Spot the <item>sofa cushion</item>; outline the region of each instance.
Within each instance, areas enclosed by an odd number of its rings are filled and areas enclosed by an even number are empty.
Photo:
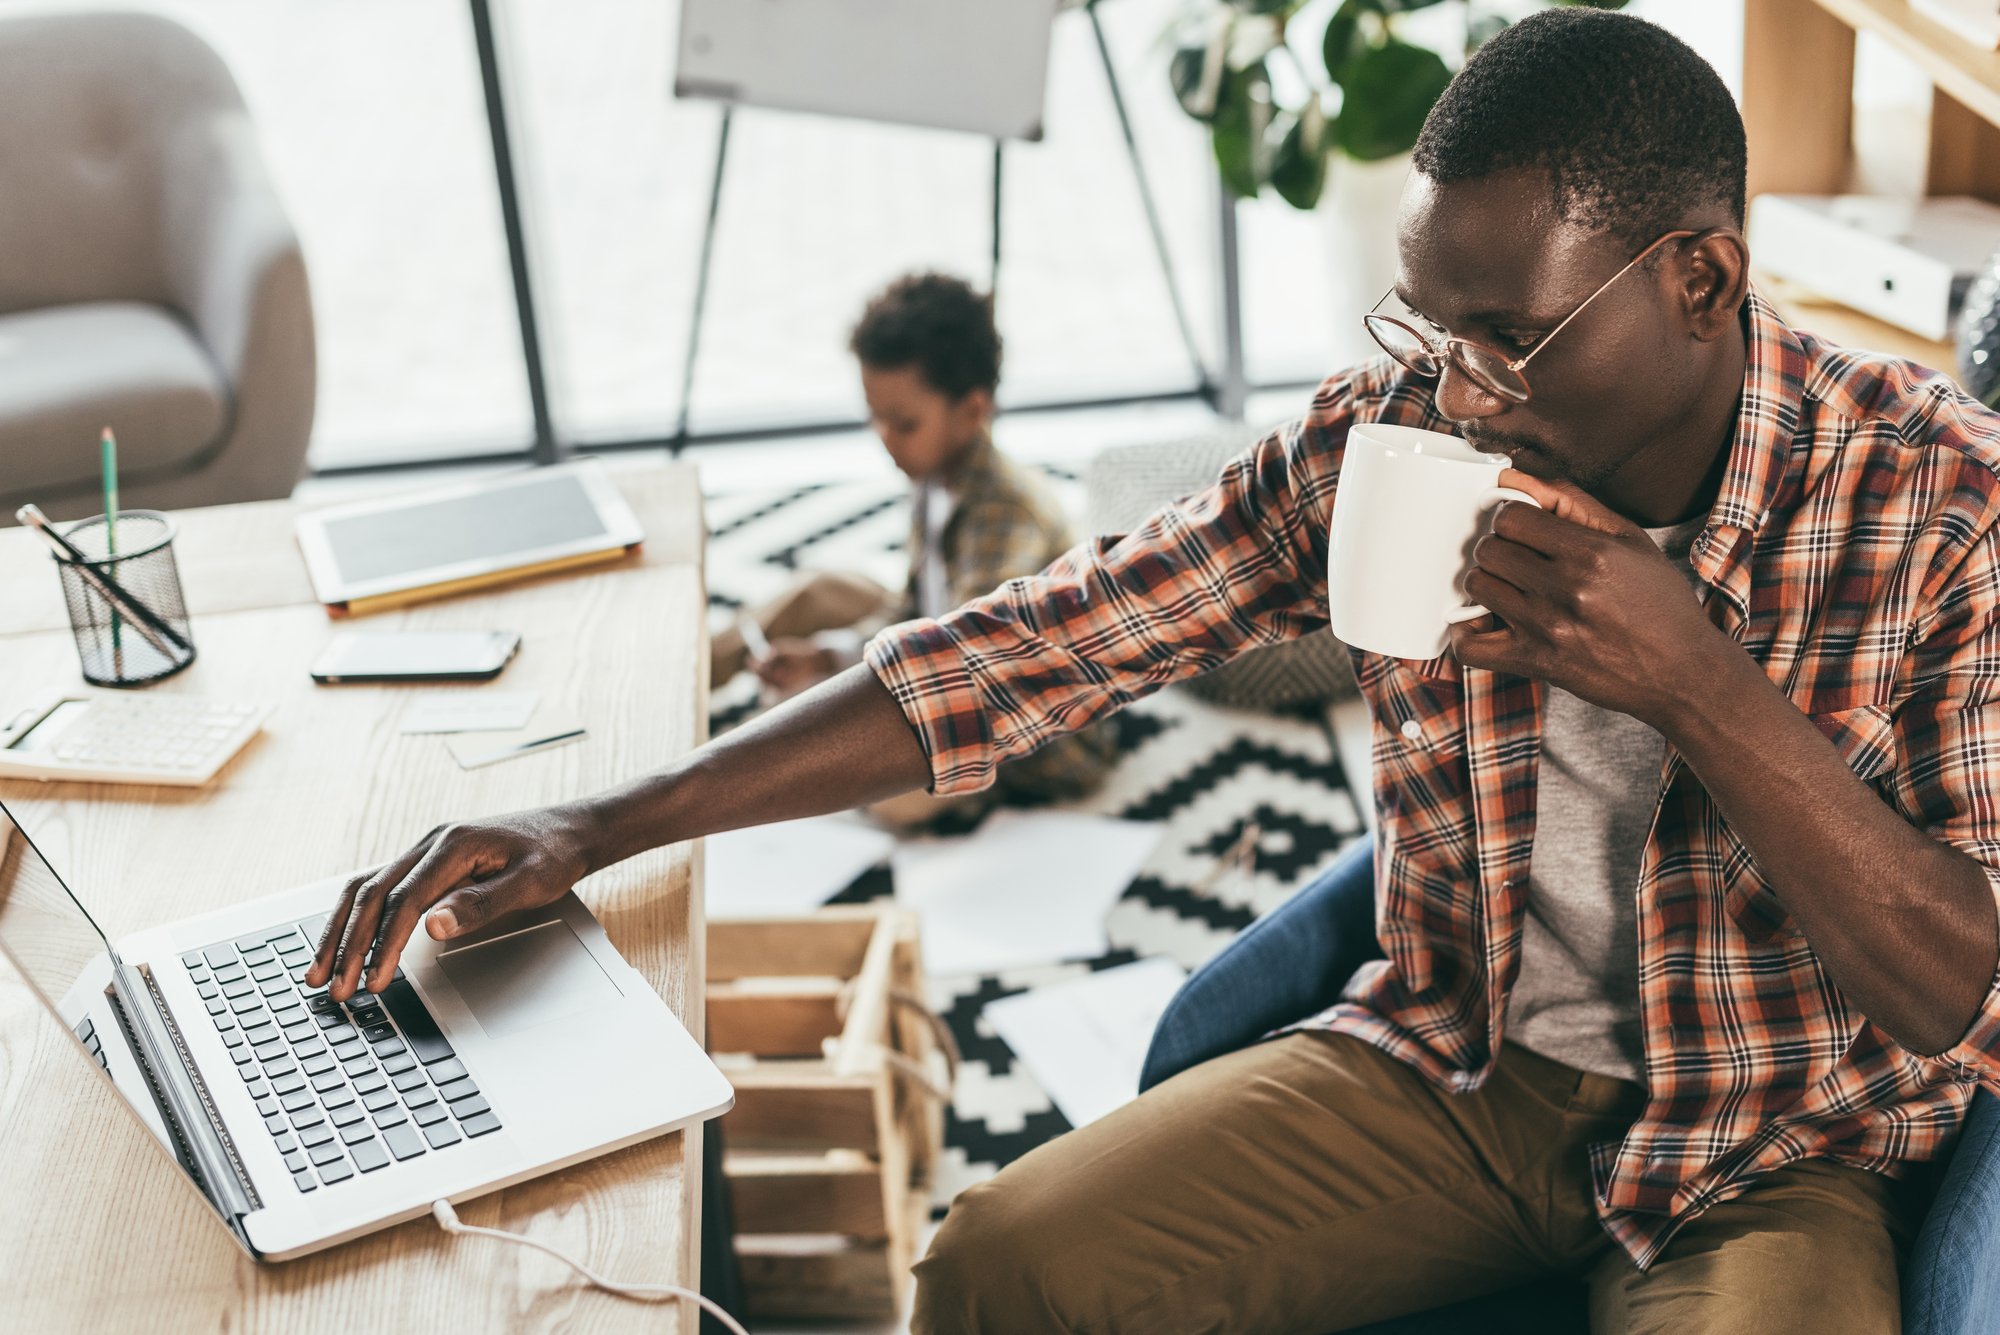
[[[118,436],[121,475],[135,479],[192,467],[202,451],[222,438],[230,418],[228,391],[206,352],[184,324],[160,306],[128,302],[93,302],[0,314],[0,471],[9,494],[58,496],[99,485],[99,432],[110,425]]]

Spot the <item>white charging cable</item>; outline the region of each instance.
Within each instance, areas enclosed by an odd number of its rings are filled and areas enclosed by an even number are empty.
[[[722,1323],[734,1335],[749,1335],[744,1327],[712,1300],[692,1290],[671,1284],[623,1284],[603,1277],[565,1253],[532,1238],[507,1231],[463,1223],[449,1201],[440,1198],[432,1204],[432,1216],[447,1233],[485,1236],[535,1249],[568,1265],[594,1286],[621,1297],[644,1300],[668,1297],[689,1299]]]

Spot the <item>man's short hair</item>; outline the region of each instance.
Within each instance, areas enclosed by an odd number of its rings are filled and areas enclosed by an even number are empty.
[[[974,390],[996,390],[999,378],[1002,342],[996,327],[992,297],[978,292],[962,279],[936,273],[918,273],[897,279],[869,302],[850,339],[850,349],[864,365],[879,369],[916,368],[929,387],[955,400]]]
[[[1428,115],[1414,150],[1415,169],[1441,184],[1485,176],[1503,169],[1539,166],[1551,171],[1560,216],[1643,244],[1683,224],[1695,210],[1721,205],[1740,228],[1745,209],[1746,143],[1742,118],[1725,85],[1710,65],[1680,39],[1652,24],[1624,14],[1567,8],[1542,11],[1502,31],[1470,58]]]

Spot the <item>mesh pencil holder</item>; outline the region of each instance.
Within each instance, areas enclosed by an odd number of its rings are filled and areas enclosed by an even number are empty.
[[[116,526],[116,555],[110,554],[110,536],[104,515],[78,521],[63,532],[86,559],[83,563],[56,557],[69,617],[85,680],[106,687],[134,687],[161,680],[187,667],[195,655],[186,606],[173,549],[174,527],[166,515],[146,510],[119,511]],[[86,574],[86,570],[119,587],[173,633],[165,636],[157,627],[142,629],[116,610]],[[152,642],[153,637],[164,641],[166,653]]]

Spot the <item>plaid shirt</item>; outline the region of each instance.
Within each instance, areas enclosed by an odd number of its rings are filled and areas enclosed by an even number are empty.
[[[1980,861],[2000,894],[2000,420],[1936,374],[1900,361],[1833,348],[1789,328],[1754,294],[1745,311],[1749,361],[1724,479],[1691,557],[1704,609],[1820,727],[1851,768],[1907,820]],[[1670,746],[1636,890],[1647,1106],[1623,1138],[1591,1149],[1602,1223],[1640,1266],[1651,1264],[1680,1224],[1782,1166],[1818,1155],[1892,1176],[1946,1151],[1980,1080],[2000,1088],[2000,984],[1958,1046],[1933,1059],[1903,1048],[1849,1005],[1736,834]],[[912,623],[869,644],[868,658],[923,740],[940,794],[980,788],[997,762],[1255,645],[1277,643],[1325,624],[1327,533],[1348,428],[1358,420],[1449,430],[1432,405],[1432,386],[1379,359],[1325,382],[1305,419],[1280,429],[1226,469],[1214,487],[1160,511],[1135,532],[1081,545],[1037,578],[1018,581],[940,621]],[[1450,1091],[1477,1089],[1492,1071],[1521,944],[1534,830],[1542,684],[1458,665],[1448,654],[1425,665],[1355,652],[1358,678],[1373,715],[1379,937],[1388,957],[1358,971],[1336,1006],[1306,1023],[1371,1041]]]
[[[942,480],[955,502],[940,537],[947,598],[953,606],[970,603],[1012,580],[1040,572],[1075,543],[1074,530],[1055,492],[1043,478],[1008,458],[985,436]],[[1002,789],[1024,796],[1048,799],[1077,798],[1095,789],[1116,760],[1116,738],[1108,726],[1071,736],[1043,735],[1032,755],[1015,755],[997,780]],[[916,618],[925,536],[921,494],[913,505],[909,547],[911,568],[902,597],[890,619],[904,621]]]
[[[940,538],[948,599],[954,607],[992,592],[1006,581],[1041,571],[1075,542],[1074,531],[1058,498],[1044,479],[1010,459],[984,436],[941,481],[955,502]],[[924,513],[920,503],[912,505],[909,547],[911,567],[899,610],[899,619],[916,618],[921,562],[925,548]]]

